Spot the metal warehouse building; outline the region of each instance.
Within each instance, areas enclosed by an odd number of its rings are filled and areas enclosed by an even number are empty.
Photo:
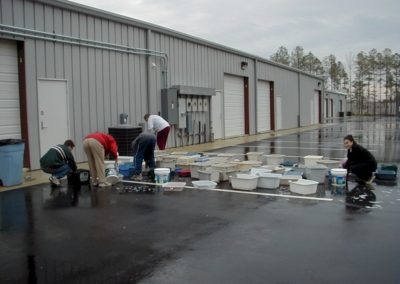
[[[107,132],[108,128],[119,124],[119,113],[129,114],[128,123],[135,126],[143,122],[144,113],[159,113],[169,115],[173,123],[173,130],[168,142],[169,147],[206,142],[213,138],[219,139],[291,128],[319,123],[325,115],[322,107],[324,83],[323,79],[286,66],[280,65],[259,57],[161,27],[65,1],[43,0],[0,0],[0,138],[20,137],[26,141],[25,164],[34,169],[39,167],[39,157],[50,145],[61,143],[68,137],[77,142],[76,157],[78,161],[86,161],[80,142],[89,132],[100,131]]]
[[[347,95],[346,93],[330,90],[325,90],[324,103],[324,112],[325,118],[332,118],[336,117],[343,116],[346,114],[347,110]]]

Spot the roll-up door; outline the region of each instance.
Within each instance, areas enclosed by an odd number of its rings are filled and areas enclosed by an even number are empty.
[[[242,77],[238,77],[229,75],[224,75],[224,111],[225,138],[236,136],[244,135],[245,131],[245,123],[244,100],[244,81]]]
[[[0,139],[15,138],[21,138],[20,106],[19,97],[18,67],[17,47],[15,42],[0,39]]]

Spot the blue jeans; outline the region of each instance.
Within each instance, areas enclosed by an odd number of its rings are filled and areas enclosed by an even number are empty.
[[[65,176],[71,172],[72,171],[71,167],[67,164],[64,164],[64,165],[58,168],[54,169],[51,168],[47,169],[43,169],[44,172],[52,175],[59,179]]]
[[[133,152],[133,158],[134,170],[133,174],[136,175],[140,174],[142,171],[142,166],[143,160],[144,160],[149,168],[153,169],[155,168],[154,149],[155,149],[156,141],[151,139],[148,139],[134,145]]]

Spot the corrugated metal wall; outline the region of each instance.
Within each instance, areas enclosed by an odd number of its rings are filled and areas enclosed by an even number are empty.
[[[299,92],[298,85],[298,73],[260,62],[258,65],[258,79],[270,81],[274,81],[274,93],[275,97],[281,97],[282,101],[282,106],[284,106],[284,112],[282,116],[282,128],[293,128],[298,126],[297,120],[298,110],[298,96]]]
[[[223,91],[223,83],[224,73],[249,78],[250,122],[250,133],[255,134],[256,114],[255,83],[257,79],[273,81],[275,86],[275,96],[281,96],[285,111],[283,118],[283,128],[297,127],[299,83],[299,73],[261,62],[254,66],[255,59],[206,42],[202,43],[197,40],[192,41],[178,33],[175,37],[171,32],[149,31],[140,24],[122,17],[120,22],[116,16],[109,16],[103,12],[85,10],[68,3],[56,6],[29,0],[0,0],[1,15],[0,22],[3,24],[98,41],[162,51],[168,54],[168,86],[177,85],[186,85],[212,88]],[[30,148],[32,167],[37,169],[39,158],[39,135],[37,95],[37,78],[53,78],[68,80],[70,128],[71,138],[77,142],[76,157],[78,161],[86,160],[80,143],[86,134],[95,131],[106,131],[109,126],[117,125],[120,113],[124,112],[129,114],[129,123],[135,125],[143,121],[143,116],[149,109],[152,114],[161,111],[161,64],[158,58],[123,53],[48,41],[19,38],[25,41],[26,69],[26,80],[28,111]],[[310,77],[300,91],[311,94],[311,87],[318,79]],[[241,69],[241,61],[249,62],[246,70]],[[259,71],[255,79],[255,69]]]

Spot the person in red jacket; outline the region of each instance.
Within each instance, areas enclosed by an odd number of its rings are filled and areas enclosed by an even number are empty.
[[[83,147],[88,159],[89,167],[94,186],[105,187],[111,186],[111,184],[106,181],[105,176],[105,167],[104,162],[105,156],[110,155],[117,161],[118,159],[118,148],[117,144],[115,140],[111,135],[99,132],[93,133],[86,136],[83,142]]]

